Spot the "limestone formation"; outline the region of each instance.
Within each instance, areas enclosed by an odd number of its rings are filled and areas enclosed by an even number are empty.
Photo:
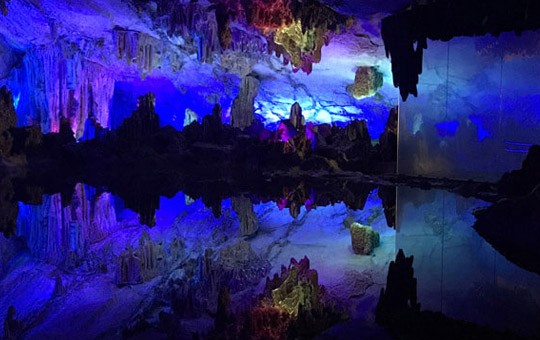
[[[390,263],[388,272],[386,288],[382,288],[376,310],[376,319],[378,323],[383,325],[395,322],[401,317],[410,313],[414,313],[420,311],[420,305],[417,301],[417,281],[414,276],[413,261],[413,256],[405,257],[403,250],[400,248],[395,260]]]
[[[303,127],[305,126],[305,119],[303,115],[302,114],[302,109],[299,103],[295,102],[292,106],[290,110],[290,113],[289,120],[293,127],[299,130]]]
[[[352,247],[355,254],[366,255],[370,254],[380,243],[380,238],[379,233],[371,228],[373,227],[363,225],[355,222],[351,224],[350,229],[351,236],[352,242]]]
[[[212,111],[212,115],[206,115],[203,119],[202,125],[203,131],[202,137],[203,141],[210,142],[216,142],[220,140],[222,128],[222,109],[219,104],[215,104]]]
[[[119,266],[117,272],[116,282],[118,286],[138,284],[143,282],[141,272],[141,261],[137,256],[136,252],[132,246],[129,244],[119,257]]]
[[[186,108],[185,113],[184,121],[183,123],[183,127],[185,127],[189,125],[194,122],[197,122],[198,120],[198,116],[195,112],[188,108]]]
[[[233,102],[231,112],[231,126],[243,129],[248,127],[252,124],[254,117],[254,100],[258,93],[259,87],[259,80],[251,76],[246,76],[242,81],[240,88],[240,92],[237,97]]]
[[[241,196],[231,198],[233,210],[236,212],[240,221],[240,232],[242,236],[249,236],[254,235],[257,231],[259,227],[259,223],[258,218],[253,209],[253,205],[248,197]]]
[[[370,137],[366,122],[363,120],[355,120],[345,128],[345,132],[350,142],[358,141],[365,142],[371,142],[371,137]]]
[[[268,261],[262,258],[255,252],[247,241],[242,240],[226,248],[224,248],[219,252],[219,256],[216,262],[211,265],[210,271],[215,278],[221,277],[215,284],[219,284],[228,286],[233,294],[247,287],[251,284],[255,284],[259,282],[262,277],[266,274],[269,267]]]
[[[122,125],[119,129],[118,133],[123,139],[134,140],[144,139],[144,137],[156,132],[159,128],[159,117],[156,113],[154,108],[155,106],[155,97],[153,93],[149,93],[139,97],[137,105],[138,105],[137,110],[133,111],[131,117],[125,119]]]
[[[140,239],[139,238],[138,258],[140,259],[141,269],[141,276],[143,281],[147,281],[155,277],[161,273],[164,268],[164,264],[165,252],[162,244],[154,242],[150,239],[148,232],[144,230]]]
[[[372,66],[362,66],[357,69],[355,77],[354,84],[348,85],[347,90],[353,97],[357,99],[361,99],[369,97],[374,96],[377,92],[382,86],[383,82],[383,74],[376,67]]]
[[[379,139],[379,143],[380,147],[379,152],[380,156],[383,161],[396,161],[397,157],[397,142],[398,120],[398,108],[391,108],[386,124],[384,132],[380,135]]]
[[[272,280],[267,279],[266,292],[271,291],[272,300],[275,306],[285,310],[293,317],[297,317],[302,311],[313,311],[322,309],[322,303],[321,298],[324,291],[318,283],[318,274],[316,270],[310,268],[309,258],[305,257],[299,262],[292,258],[288,268],[282,267],[282,272],[280,277],[276,274]]]

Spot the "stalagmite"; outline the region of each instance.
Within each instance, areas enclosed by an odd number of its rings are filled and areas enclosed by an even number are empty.
[[[291,106],[289,119],[290,123],[298,130],[300,130],[304,125],[305,127],[305,119],[303,115],[302,114],[302,109],[300,105],[296,102]]]
[[[258,93],[259,87],[259,81],[255,78],[251,76],[246,76],[242,81],[239,95],[234,101],[232,107],[231,125],[243,129],[250,126],[252,124],[254,117],[254,100]]]
[[[194,122],[196,122],[198,121],[198,117],[196,113],[190,109],[186,107],[184,120],[183,127],[185,127],[189,125]]]

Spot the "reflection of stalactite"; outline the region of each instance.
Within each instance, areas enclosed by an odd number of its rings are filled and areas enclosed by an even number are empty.
[[[18,111],[28,116],[18,118],[22,125],[40,125],[44,133],[59,132],[61,117],[70,119],[71,128],[75,133],[77,139],[83,135],[86,118],[93,117],[104,127],[109,127],[109,102],[113,95],[115,75],[100,65],[84,59],[83,53],[76,44],[60,42],[52,46],[37,47],[29,51],[23,59],[22,68],[15,69],[11,78],[10,83],[20,98]]]
[[[138,256],[141,262],[141,275],[143,280],[146,281],[158,275],[163,268],[165,254],[162,244],[158,244],[152,241],[149,235],[145,229],[139,241]]]
[[[259,227],[259,223],[258,218],[253,209],[253,205],[251,201],[248,197],[242,196],[231,198],[232,205],[233,209],[237,214],[239,218],[240,222],[240,232],[242,236],[250,236],[256,233]]]
[[[400,248],[395,260],[390,263],[388,272],[386,289],[382,288],[378,304],[376,310],[376,318],[377,322],[383,325],[391,325],[399,321],[400,318],[407,314],[419,312],[420,305],[417,301],[417,281],[414,276],[413,261],[413,256],[405,257],[403,250]]]
[[[58,265],[62,264],[68,267],[77,267],[82,265],[81,261],[86,258],[91,260],[88,253],[88,246],[99,241],[113,232],[116,225],[116,216],[114,212],[114,203],[110,194],[103,194],[93,198],[88,197],[90,189],[78,183],[70,202],[66,207],[62,207],[62,194],[47,195],[43,196],[43,203],[39,206],[21,205],[17,225],[17,235],[25,239],[29,249],[34,256]]]
[[[171,241],[170,246],[170,250],[167,254],[163,243],[153,241],[145,229],[139,239],[138,248],[135,248],[129,243],[118,258],[118,263],[116,281],[119,286],[137,284],[148,281],[160,275],[169,267],[173,265],[184,256],[184,245],[182,241],[176,238]]]

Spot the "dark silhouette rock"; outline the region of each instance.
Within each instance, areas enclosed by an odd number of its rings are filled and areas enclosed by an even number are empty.
[[[12,94],[5,85],[0,90],[0,156],[8,157],[10,155],[13,142],[13,137],[9,130],[16,127],[17,121],[17,117],[14,105]]]
[[[124,120],[118,131],[118,135],[125,140],[138,140],[143,139],[156,132],[159,128],[159,117],[155,111],[155,97],[153,93],[149,93],[139,97],[137,104],[137,110],[133,111],[132,115]]]

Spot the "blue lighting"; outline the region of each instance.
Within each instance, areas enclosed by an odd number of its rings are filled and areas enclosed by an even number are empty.
[[[154,78],[148,77],[144,80],[138,79],[134,81],[125,82],[121,81],[116,82],[111,107],[111,124],[112,129],[118,128],[122,123],[125,118],[129,117],[136,108],[137,98],[149,92],[155,93],[156,103],[155,110],[159,117],[161,126],[169,125],[179,130],[183,130],[183,125],[186,109],[189,108],[197,114],[200,122],[204,116],[211,113],[214,103],[208,101],[204,95],[204,89],[195,87],[187,89],[185,92],[178,90],[170,80],[163,78]],[[231,105],[232,99],[228,97],[222,97],[220,100],[220,105],[225,108]]]
[[[440,137],[444,138],[445,137],[454,137],[456,133],[459,126],[459,122],[456,120],[452,121],[446,122],[440,122],[442,123],[435,124],[435,126]]]
[[[477,137],[479,142],[483,141],[487,138],[492,136],[492,134],[487,130],[484,127],[480,117],[474,115],[470,115],[469,118],[475,125],[477,125],[478,136]]]

